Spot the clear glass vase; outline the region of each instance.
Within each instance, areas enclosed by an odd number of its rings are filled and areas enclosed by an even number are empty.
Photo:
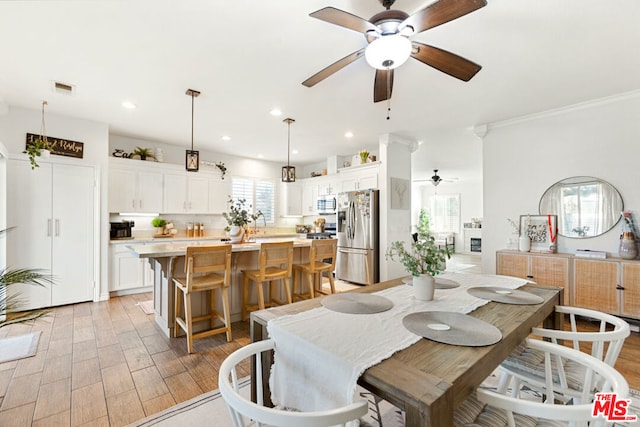
[[[618,252],[619,257],[625,259],[635,259],[638,254],[637,246],[635,238],[634,233],[629,231],[626,231],[621,234]]]

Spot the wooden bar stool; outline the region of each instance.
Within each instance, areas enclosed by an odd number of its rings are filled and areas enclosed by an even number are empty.
[[[193,354],[193,340],[225,332],[228,341],[232,340],[228,290],[230,283],[232,245],[218,245],[216,246],[207,246],[187,247],[186,251],[185,268],[186,277],[174,277],[173,281],[175,285],[175,319],[173,336],[177,337],[179,332],[178,327],[182,328],[187,336],[188,352]],[[193,293],[210,291],[210,307],[209,314],[196,317],[192,317],[192,304],[191,297]],[[210,329],[197,333],[193,332],[193,323],[206,319],[210,320]],[[215,290],[220,290],[222,295],[223,315],[215,309]],[[222,320],[223,326],[218,328],[213,327],[216,319]],[[184,303],[184,317],[181,317],[181,298]]]
[[[327,295],[322,286],[323,273],[327,273],[331,289],[330,294],[335,293],[335,289],[333,273],[335,269],[337,250],[337,239],[324,239],[322,240],[313,240],[309,254],[309,262],[304,264],[294,264],[294,292],[293,299],[301,299],[314,298],[316,294]],[[305,274],[308,284],[308,294],[302,291],[303,285],[299,274]],[[299,293],[295,292],[296,286],[299,286]]]
[[[288,242],[266,243],[262,243],[260,247],[259,258],[259,269],[253,270],[243,270],[243,288],[242,319],[247,320],[247,312],[273,306],[274,304],[281,305],[287,304],[284,301],[273,298],[273,284],[274,280],[282,280],[284,284],[286,294],[287,302],[291,303],[292,299],[289,279],[290,280],[292,273],[293,251],[293,241]],[[257,305],[253,305],[249,304],[249,280],[253,280],[257,286]],[[265,305],[263,283],[269,281],[269,300]]]

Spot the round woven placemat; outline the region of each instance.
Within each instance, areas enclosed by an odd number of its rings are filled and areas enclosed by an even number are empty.
[[[522,305],[539,304],[543,302],[543,298],[534,294],[528,292],[512,289],[500,287],[474,287],[467,290],[468,293],[476,297],[502,303]]]
[[[449,279],[443,278],[435,277],[435,289],[450,289],[459,287],[460,285],[459,283]],[[412,286],[412,277],[407,278],[403,279],[403,283]]]
[[[327,296],[326,298],[322,299],[321,304],[327,309],[338,312],[352,314],[372,314],[387,311],[393,307],[393,302],[387,298],[377,295],[349,293],[341,293]]]
[[[502,334],[500,330],[494,326],[484,321],[465,314],[459,313],[439,311],[432,311],[430,312],[420,312],[409,314],[403,318],[403,325],[411,332],[428,339],[442,343],[463,346],[483,346],[495,344],[502,339]]]

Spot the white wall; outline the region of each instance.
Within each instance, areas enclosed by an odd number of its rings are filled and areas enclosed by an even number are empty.
[[[51,161],[55,162],[59,161],[94,166],[96,170],[96,182],[98,190],[98,200],[96,200],[96,207],[98,214],[98,221],[95,239],[99,256],[99,264],[95,268],[100,298],[104,300],[108,295],[108,257],[109,225],[107,209],[108,185],[108,166],[107,161],[108,139],[108,124],[75,118],[45,112],[46,127],[47,135],[76,141],[84,143],[84,153],[82,159],[75,159],[59,156],[52,156]],[[6,146],[10,156],[27,158],[26,154],[21,154],[25,148],[26,140],[26,133],[40,134],[41,116],[41,111],[14,107],[10,107],[8,114],[0,116],[0,139]],[[6,185],[12,185],[9,180]]]
[[[564,178],[582,175],[598,177],[612,184],[622,195],[625,210],[632,212],[637,222],[640,205],[640,192],[637,187],[640,180],[640,169],[638,163],[640,149],[640,91],[624,95],[591,102],[552,112],[490,125],[483,142],[484,213],[482,250],[482,270],[486,273],[495,273],[495,251],[505,248],[511,231],[507,218],[517,219],[521,214],[537,214],[540,197],[549,186]],[[558,253],[572,253],[577,249],[603,250],[616,257],[621,229],[619,223],[614,229],[599,237],[584,239],[558,237]]]
[[[0,142],[0,272],[7,267],[6,262],[6,245],[7,239],[6,232],[2,231],[6,229],[6,201],[7,197],[6,180],[7,161],[8,151],[2,142]]]
[[[411,209],[391,209],[390,184],[390,178],[405,179],[410,187],[411,179],[411,154],[414,149],[415,142],[407,140],[395,135],[388,134],[380,137],[379,149],[381,164],[379,176],[379,186],[381,190],[379,194],[379,237],[380,281],[406,276],[408,274],[400,262],[387,261],[385,255],[392,241],[404,241],[409,245],[411,232]]]

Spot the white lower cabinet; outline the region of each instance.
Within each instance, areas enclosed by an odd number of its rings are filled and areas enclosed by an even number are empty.
[[[13,268],[40,269],[51,273],[55,284],[46,286],[20,285],[11,288],[23,299],[22,309],[32,309],[88,301],[94,299],[94,269],[96,258],[94,244],[95,214],[94,209],[95,191],[94,179],[95,172],[93,167],[41,162],[39,167],[33,171],[27,160],[9,159],[7,167],[7,226],[13,228],[7,235],[7,264]]]
[[[151,291],[153,284],[153,273],[149,262],[134,255],[123,245],[111,245],[110,256],[110,269],[109,290],[115,292],[137,290],[141,292],[146,292]]]

